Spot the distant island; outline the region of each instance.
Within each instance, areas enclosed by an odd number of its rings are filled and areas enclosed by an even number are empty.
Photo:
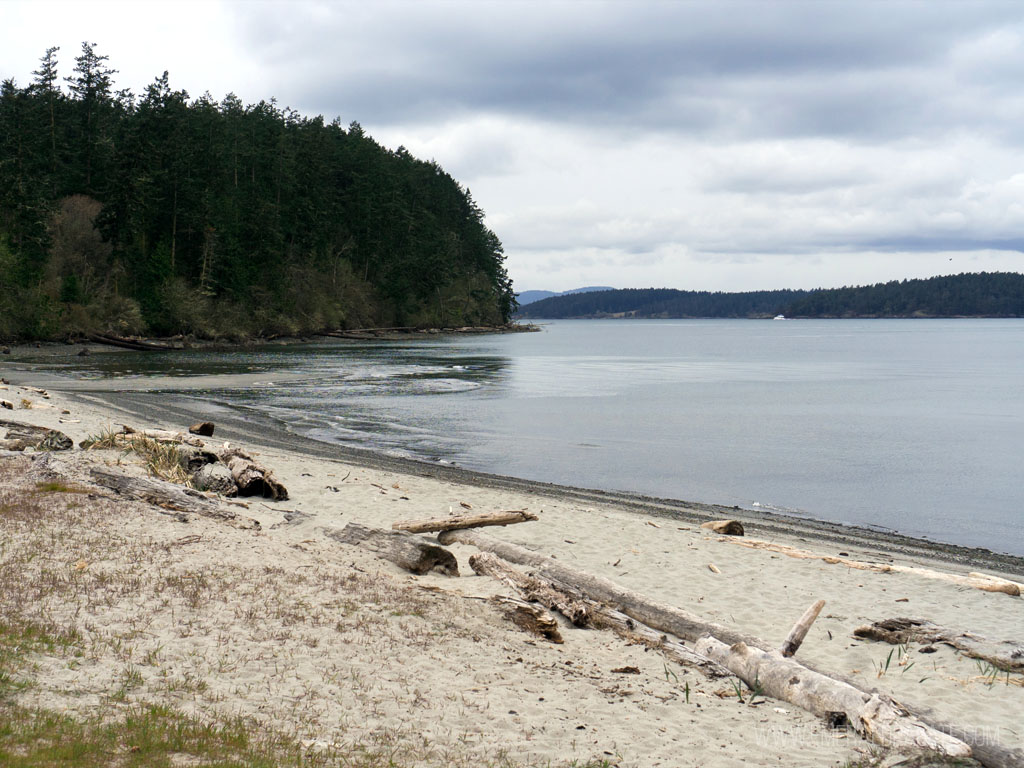
[[[556,292],[544,290],[527,290],[516,294],[516,298],[517,302],[520,307],[548,298],[573,294],[602,291],[611,291],[616,289],[610,286],[588,286],[561,292]]]
[[[114,89],[114,71],[91,43],[84,43],[70,76],[60,79],[56,47],[46,51],[31,83],[23,87],[6,78],[0,87],[0,340],[66,339],[103,333],[236,339],[380,326],[437,327],[497,325],[507,323],[516,305],[499,238],[483,224],[484,215],[469,192],[436,163],[416,159],[403,146],[391,151],[375,142],[358,124],[304,116],[271,100],[245,105],[233,93],[216,102],[208,92],[197,98],[171,87],[166,71],[140,94]]]
[[[687,291],[664,288],[607,290],[550,297],[521,307],[517,316],[526,319],[597,318],[766,318],[778,316],[802,318],[1024,317],[1024,275],[1016,273],[980,273],[896,281],[867,286],[809,290],[781,290],[727,293],[723,292]]]

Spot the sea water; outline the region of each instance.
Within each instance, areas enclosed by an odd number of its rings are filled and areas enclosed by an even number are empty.
[[[230,352],[104,355],[76,360],[78,375],[122,378],[124,386],[145,387],[149,376],[161,376],[159,387],[202,400],[204,404],[269,415],[296,433],[325,442],[355,446],[535,480],[785,512],[1024,555],[1024,320],[663,320],[552,321],[538,333],[428,337],[414,341],[328,342]],[[229,377],[240,373],[261,374],[243,386]],[[226,374],[226,379],[190,378]]]

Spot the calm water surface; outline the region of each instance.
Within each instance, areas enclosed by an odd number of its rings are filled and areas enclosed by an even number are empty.
[[[145,386],[148,376],[258,373],[260,382],[242,387],[202,386],[206,380],[160,379],[159,388],[172,390],[189,383],[198,410],[213,413],[224,407],[256,410],[318,440],[360,446],[531,479],[788,512],[1024,555],[1024,520],[1021,472],[1024,460],[1024,320],[731,321],[558,321],[545,325],[543,333],[370,343],[337,342],[231,353],[186,352],[169,355],[98,355],[83,359],[87,376],[126,377],[125,386]]]

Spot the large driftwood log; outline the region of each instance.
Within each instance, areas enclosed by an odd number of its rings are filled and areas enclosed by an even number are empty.
[[[482,550],[492,552],[507,561],[536,568],[538,574],[559,588],[577,590],[593,600],[608,604],[633,619],[661,631],[692,642],[707,633],[731,643],[742,640],[755,647],[765,647],[764,641],[704,619],[681,609],[658,602],[606,579],[568,567],[556,560],[508,542],[504,542],[477,531],[461,530],[441,533],[438,538],[443,545],[453,542],[473,545]]]
[[[90,473],[93,479],[100,485],[126,496],[153,504],[161,509],[194,514],[226,520],[233,520],[237,516],[233,510],[223,508],[220,504],[198,492],[169,482],[152,478],[133,477],[123,473],[101,468],[93,468]]]
[[[689,666],[695,666],[710,677],[723,677],[731,674],[721,666],[697,654],[682,643],[620,612],[589,599],[577,591],[569,592],[565,588],[552,585],[541,578],[523,573],[493,553],[483,552],[471,556],[468,561],[476,573],[489,576],[513,588],[527,600],[537,602],[564,615],[575,625],[609,629],[630,640],[660,651],[672,661]]]
[[[830,564],[840,564],[852,569],[883,573],[904,573],[930,579],[940,580],[989,592],[998,592],[1020,597],[1024,585],[1008,580],[979,573],[974,573],[966,575],[950,573],[921,567],[863,562],[846,558],[810,552],[787,545],[755,539],[735,539],[731,538],[727,541],[749,548],[777,552],[796,559],[818,559]]]
[[[381,557],[415,574],[423,574],[435,569],[449,576],[459,576],[457,561],[452,553],[445,548],[434,545],[415,535],[404,532],[371,528],[355,523],[349,523],[342,529],[322,527],[319,530],[329,537],[342,543],[360,546],[374,552]]]
[[[257,462],[249,455],[238,449],[231,449],[220,455],[220,459],[227,465],[238,487],[240,496],[260,496],[274,500],[288,500],[288,490],[276,479],[271,471]]]
[[[14,421],[0,420],[0,431],[4,432],[4,439],[14,441],[20,441],[31,447],[41,450],[70,450],[73,446],[73,442],[69,437],[60,431]]]
[[[855,637],[875,640],[898,645],[914,642],[926,644],[939,643],[950,645],[970,657],[986,661],[1003,670],[1015,672],[1024,671],[1024,643],[1007,641],[999,642],[966,632],[940,626],[928,621],[909,618],[892,618],[856,628],[853,633]]]
[[[401,530],[413,533],[422,533],[464,529],[491,526],[501,526],[530,521],[534,521],[538,519],[536,515],[525,511],[508,511],[465,513],[438,518],[397,521],[392,524],[393,530]]]
[[[780,652],[768,652],[749,647],[741,642],[729,646],[710,636],[697,641],[696,652],[721,664],[743,680],[750,687],[774,698],[789,702],[821,717],[843,720],[869,740],[888,748],[927,750],[954,757],[970,757],[973,751],[966,743],[926,725],[889,697],[877,693],[869,694],[851,685],[812,671],[795,660],[783,657]]]

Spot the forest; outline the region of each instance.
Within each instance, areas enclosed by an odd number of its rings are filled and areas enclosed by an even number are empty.
[[[782,314],[788,317],[846,318],[972,317],[1024,317],[1024,274],[987,272],[879,283],[875,285],[806,291],[786,290],[728,293],[684,291],[671,289],[625,289],[559,296],[529,304],[520,310],[519,316],[526,318],[628,317],[643,318],[764,318]]]
[[[92,43],[84,43],[70,75],[60,78],[57,47],[48,49],[26,87],[6,78],[0,85],[0,340],[72,339],[92,332],[237,340],[374,326],[447,327],[506,324],[516,305],[499,238],[484,225],[484,215],[469,193],[436,163],[414,158],[403,146],[391,151],[377,143],[357,124],[304,116],[271,100],[245,106],[233,93],[216,102],[208,92],[197,98],[171,87],[166,71],[140,94],[115,89],[114,71]]]

